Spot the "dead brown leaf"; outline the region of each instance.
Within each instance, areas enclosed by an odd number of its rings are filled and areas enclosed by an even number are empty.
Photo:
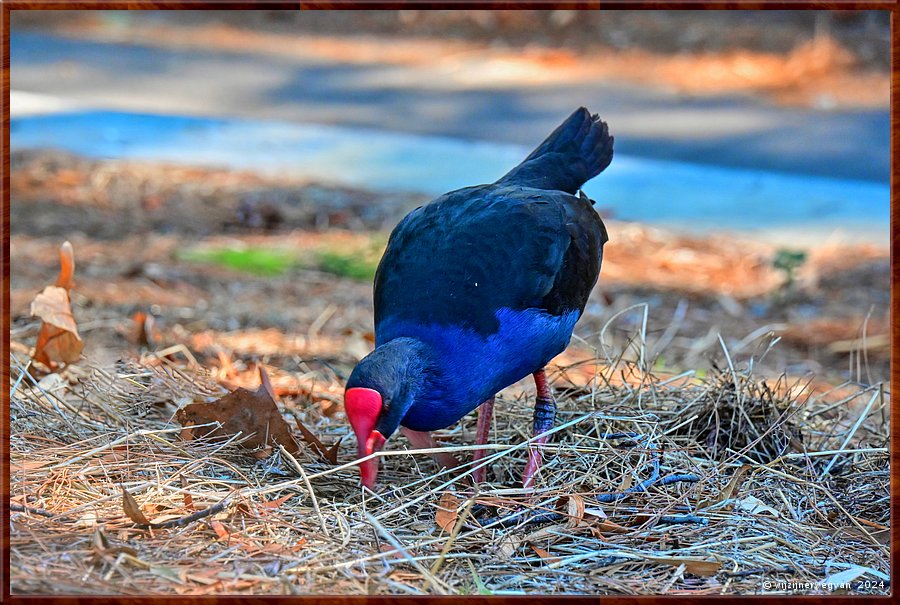
[[[31,302],[31,315],[42,319],[42,324],[32,358],[53,370],[60,365],[72,363],[78,360],[84,347],[84,343],[78,333],[76,322],[72,313],[69,292],[71,288],[74,271],[74,254],[70,242],[64,242],[60,249],[60,272],[55,286],[48,286]]]
[[[304,439],[313,449],[322,458],[334,465],[337,465],[337,456],[341,440],[339,439],[331,448],[327,448],[318,438],[297,419],[295,414],[294,419]]]
[[[223,541],[227,541],[230,537],[230,533],[220,521],[214,520],[209,521],[209,525],[214,531],[218,537],[219,540]]]
[[[547,551],[543,549],[533,545],[531,545],[532,550],[549,564],[559,561],[560,559],[559,557],[552,555]]]
[[[700,502],[697,506],[698,509],[706,508],[724,501],[736,496],[747,472],[751,469],[751,465],[741,465],[734,473],[731,479],[724,489],[712,500],[707,500]]]
[[[299,452],[299,446],[293,437],[287,424],[277,407],[270,391],[271,387],[264,369],[260,367],[261,386],[255,391],[239,388],[211,403],[190,403],[176,412],[176,420],[190,430],[185,434],[188,438],[209,437],[228,438],[238,434],[246,437],[242,444],[246,448],[253,450],[270,448],[274,443],[281,444],[292,454]],[[195,426],[216,422],[221,426]]]
[[[57,279],[56,286],[68,291],[72,289],[75,264],[74,261],[74,251],[70,242],[66,241],[61,245],[59,253],[60,255],[60,272]]]
[[[576,494],[574,494],[567,497],[567,513],[568,519],[566,523],[567,527],[574,527],[578,525],[583,521],[585,514],[585,506],[583,497]]]
[[[186,428],[182,433],[183,438],[190,439],[207,436],[217,438],[228,438],[238,434],[247,437],[241,444],[260,456],[268,456],[274,444],[280,444],[293,455],[301,449],[284,418],[278,410],[271,382],[263,366],[259,366],[260,387],[254,392],[241,387],[211,403],[195,403],[187,405],[176,412],[176,420]],[[333,464],[337,464],[337,455],[340,441],[329,449],[310,431],[297,420],[297,425],[304,439],[319,456]],[[216,422],[221,426],[196,426]]]
[[[142,311],[138,311],[132,315],[131,319],[133,326],[129,338],[133,342],[139,346],[147,348],[153,348],[160,339],[160,334],[156,327],[155,320],[152,315]]]
[[[140,509],[140,507],[132,495],[123,487],[122,489],[123,495],[123,509],[126,515],[135,523],[149,526],[150,522]]]
[[[631,529],[607,520],[603,520],[591,526],[592,533],[597,537],[602,537],[602,533],[627,533],[632,531]]]
[[[442,495],[439,501],[435,519],[437,524],[447,533],[451,532],[457,520],[458,514],[457,510],[458,506],[458,500],[454,494],[446,490]]]
[[[294,496],[294,494],[290,494],[272,501],[262,502],[257,506],[270,509],[275,509],[279,508],[282,504]]]
[[[654,557],[650,559],[657,563],[670,565],[674,567],[677,567],[683,564],[687,573],[702,577],[707,577],[715,575],[721,567],[721,563],[713,560],[699,559],[676,557]]]
[[[181,475],[181,484],[185,491],[183,495],[184,505],[187,510],[195,511],[197,509],[194,505],[193,498],[192,494],[188,491],[186,491],[188,487],[188,483],[186,477],[183,475]]]

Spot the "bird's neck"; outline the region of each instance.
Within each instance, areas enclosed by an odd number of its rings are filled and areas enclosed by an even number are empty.
[[[381,417],[379,429],[386,437],[395,430],[409,409],[424,397],[430,395],[442,383],[436,376],[438,371],[435,354],[429,345],[417,339],[408,337],[400,337],[379,345],[376,349],[360,362],[348,381],[347,387],[360,386],[374,389],[381,393],[389,403]]]

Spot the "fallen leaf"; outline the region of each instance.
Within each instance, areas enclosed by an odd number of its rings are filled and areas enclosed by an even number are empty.
[[[33,359],[52,369],[63,364],[73,363],[79,359],[85,345],[79,336],[71,309],[67,290],[49,285],[44,291],[39,294],[32,303],[31,314],[43,321],[35,347]]]
[[[64,289],[68,291],[72,289],[75,264],[74,263],[74,253],[73,248],[70,242],[66,241],[61,245],[59,253],[60,255],[60,272],[57,279],[56,286]]]
[[[116,556],[121,553],[125,553],[137,558],[137,551],[130,547],[123,545],[112,545],[102,530],[102,526],[97,526],[93,535],[93,542],[95,550],[100,556]]]
[[[196,509],[194,505],[193,498],[191,492],[185,491],[183,495],[184,505],[187,510],[195,511]],[[181,474],[181,484],[183,489],[187,490],[188,486],[188,482],[185,476]]]
[[[152,315],[142,311],[138,311],[132,315],[131,320],[133,323],[133,328],[130,336],[130,340],[139,346],[147,348],[154,347],[161,337],[155,326],[155,320]]]
[[[849,526],[832,529],[824,533],[831,535],[836,535],[843,534],[851,536],[857,539],[869,542],[873,541],[885,546],[890,546],[891,540],[890,530],[886,529],[865,531],[853,526]]]
[[[531,545],[532,550],[540,557],[545,560],[548,564],[556,562],[560,560],[560,558],[556,556],[552,555],[547,551],[536,546]]]
[[[258,506],[270,509],[276,509],[282,505],[285,502],[294,496],[294,494],[290,494],[272,501],[264,502],[259,503]]]
[[[736,509],[747,512],[754,515],[769,514],[777,518],[781,516],[779,512],[772,507],[767,505],[759,499],[753,496],[746,496],[746,497],[736,502]]]
[[[725,501],[733,497],[738,491],[746,473],[751,469],[751,465],[743,465],[735,471],[731,479],[727,485],[716,497],[711,500],[705,500],[696,505],[699,510]]]
[[[295,414],[294,419],[303,438],[312,448],[318,455],[332,464],[336,466],[338,450],[341,442],[341,438],[329,449],[308,429],[302,423]],[[275,392],[268,375],[264,368],[260,365],[259,370],[261,385],[261,389],[263,388],[273,401],[276,397]]]
[[[715,575],[721,567],[721,563],[713,560],[699,559],[676,557],[652,557],[651,560],[657,563],[670,565],[676,567],[683,565],[685,566],[685,571],[690,574],[702,577],[707,577]]]
[[[386,543],[382,543],[379,548],[380,552],[385,553],[391,553],[385,558],[391,559],[400,560],[405,558],[402,552],[401,552],[393,546]]]
[[[580,524],[583,520],[585,513],[585,508],[584,499],[579,495],[574,495],[574,494],[567,497],[567,514],[568,518],[566,523],[567,527],[574,527]]]
[[[435,519],[437,524],[447,533],[451,532],[456,522],[458,514],[457,510],[458,506],[458,499],[450,491],[445,491],[442,495],[439,501]]]
[[[260,366],[259,371],[262,384],[256,391],[239,388],[211,403],[192,403],[176,411],[176,420],[190,431],[183,431],[181,436],[195,439],[200,437],[229,438],[238,434],[245,438],[242,442],[242,447],[252,450],[269,448],[274,443],[284,446],[286,450],[293,454],[299,451],[299,445],[293,437],[286,421],[278,410],[271,392],[271,387],[264,369]],[[218,422],[220,426],[195,426]]]
[[[141,510],[138,504],[132,495],[123,487],[122,489],[123,495],[123,509],[126,515],[135,523],[149,526],[150,522],[146,517]]]
[[[507,534],[502,537],[496,550],[496,555],[503,561],[509,560],[515,553],[521,543],[521,539]]]
[[[337,465],[337,456],[341,440],[340,438],[331,448],[327,448],[310,430],[305,427],[295,414],[294,419],[303,438],[312,448],[318,455],[334,465]]]
[[[601,521],[592,526],[592,530],[597,530],[593,533],[599,537],[600,533],[604,532],[613,533],[627,533],[633,531],[626,527],[607,520],[604,521]]]
[[[221,522],[216,520],[210,520],[209,525],[214,531],[220,540],[226,541],[230,538],[230,534]]]
[[[60,365],[70,363],[79,360],[84,344],[78,333],[69,297],[74,271],[74,254],[70,242],[64,242],[60,249],[60,272],[55,286],[48,286],[31,302],[31,315],[41,319],[42,323],[32,358],[53,370]]]

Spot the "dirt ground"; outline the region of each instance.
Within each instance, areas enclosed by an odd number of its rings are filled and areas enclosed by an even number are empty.
[[[357,490],[352,467],[327,467],[306,450],[297,454],[318,494],[279,509],[303,485],[282,477],[297,461],[260,466],[228,448],[166,440],[175,406],[241,386],[256,389],[259,365],[266,366],[285,409],[332,444],[348,433],[341,409],[343,383],[355,363],[372,348],[371,274],[391,225],[424,199],[416,194],[388,195],[225,171],[133,162],[89,160],[58,152],[14,153],[11,177],[11,334],[14,376],[35,375],[20,384],[14,407],[14,452],[13,590],[25,593],[93,591],[71,579],[70,552],[79,552],[78,573],[105,592],[190,594],[331,592],[364,593],[441,592],[499,594],[508,589],[638,594],[642,591],[703,594],[760,592],[759,578],[831,578],[836,569],[806,559],[837,561],[853,570],[886,567],[886,401],[865,397],[871,384],[888,379],[889,252],[877,246],[829,243],[807,250],[792,276],[775,261],[791,251],[733,236],[689,237],[637,224],[608,220],[609,237],[601,278],[569,349],[555,361],[552,375],[566,422],[592,410],[618,431],[646,430],[642,404],[628,401],[645,379],[623,370],[604,391],[596,385],[598,375],[624,364],[687,380],[684,391],[666,391],[679,382],[654,385],[667,457],[664,469],[697,486],[658,488],[641,506],[600,510],[583,500],[590,494],[625,488],[645,470],[649,454],[613,454],[601,478],[589,451],[606,438],[587,420],[559,446],[548,471],[547,513],[571,521],[536,531],[529,523],[504,532],[471,529],[470,509],[522,506],[514,488],[521,460],[507,456],[490,467],[496,487],[479,498],[448,489],[443,476],[392,457],[383,473],[394,489],[373,499]],[[85,346],[84,360],[57,375],[26,365],[41,324],[29,314],[30,302],[59,272],[58,247],[68,239],[75,251],[74,315]],[[687,498],[707,506],[733,493],[745,455],[762,459],[734,513],[709,513],[714,531],[748,540],[746,551],[707,549],[715,558],[666,558],[652,549],[689,550],[709,537],[691,514],[645,534],[646,510],[678,512]],[[239,496],[238,513],[225,512],[172,533],[139,530],[122,515],[120,486],[126,486],[156,523]],[[496,439],[512,448],[526,437],[528,385],[516,385],[501,400]],[[766,463],[792,459],[807,447],[826,451],[861,448],[826,485],[843,495],[811,506],[828,457],[795,460],[789,468]],[[619,575],[581,574],[585,548],[607,550],[620,547],[606,561]],[[439,437],[457,446],[471,441],[473,417]],[[458,548],[432,537],[436,509],[438,525],[461,532]],[[749,426],[725,405],[752,366],[736,409],[752,418]],[[817,403],[796,426],[782,424],[809,397]],[[67,412],[56,415],[41,390],[59,393]],[[786,550],[770,540],[793,535],[805,546]],[[353,459],[351,438],[340,446],[340,463]],[[430,574],[409,552],[435,563]],[[748,443],[742,432],[759,428],[761,437]],[[717,429],[695,424],[713,415]],[[412,505],[410,521],[394,512]],[[361,556],[358,573],[344,564]],[[804,478],[779,483],[785,472]],[[741,517],[764,511],[752,524]]]

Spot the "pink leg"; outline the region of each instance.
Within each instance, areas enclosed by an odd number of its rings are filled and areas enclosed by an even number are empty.
[[[533,424],[533,435],[538,435],[552,428],[555,422],[556,410],[556,405],[546,379],[545,371],[541,369],[533,374],[537,392],[537,397],[535,405]],[[540,447],[547,442],[548,437],[543,437],[534,441],[529,449],[529,458],[523,476],[523,487],[528,488],[534,484],[534,476],[542,464],[542,453]]]
[[[494,403],[494,398],[492,397],[482,403],[478,410],[478,417],[476,434],[475,445],[484,445],[487,441],[490,429]],[[485,481],[486,467],[477,468],[473,473],[473,479],[477,484]],[[474,450],[473,457],[473,463],[479,462],[487,452],[482,449]]]
[[[421,432],[412,430],[405,427],[401,427],[401,431],[409,440],[415,449],[430,449],[439,447],[434,441],[430,432]],[[432,455],[439,468],[455,468],[459,464],[458,460],[449,453],[438,452]]]

